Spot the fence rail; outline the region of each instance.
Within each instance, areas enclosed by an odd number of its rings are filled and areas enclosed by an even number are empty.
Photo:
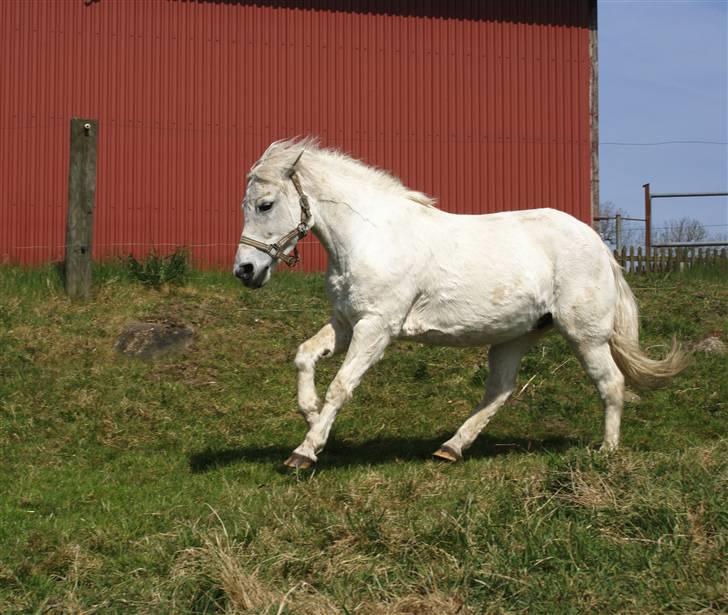
[[[697,266],[717,266],[728,268],[728,252],[726,248],[721,249],[703,247],[685,248],[687,247],[673,248],[668,247],[660,248],[652,248],[648,257],[642,247],[633,247],[623,247],[619,250],[614,250],[614,256],[621,266],[627,271],[635,273],[681,271]]]

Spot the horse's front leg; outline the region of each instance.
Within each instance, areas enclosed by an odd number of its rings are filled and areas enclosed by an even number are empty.
[[[322,410],[313,419],[311,426],[302,444],[297,448],[285,463],[289,467],[303,469],[311,467],[317,461],[317,455],[324,447],[338,411],[350,397],[368,369],[381,358],[391,338],[388,330],[378,318],[360,320],[354,327],[351,341],[345,358],[340,369],[328,388]]]
[[[334,317],[312,337],[299,346],[295,359],[295,364],[298,370],[298,408],[311,428],[322,406],[315,388],[315,365],[321,358],[328,357],[341,352],[347,347],[351,338],[351,330]]]

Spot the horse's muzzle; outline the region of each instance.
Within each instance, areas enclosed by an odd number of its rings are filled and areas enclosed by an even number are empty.
[[[235,276],[240,279],[244,283],[248,282],[253,279],[254,273],[254,265],[251,263],[245,263],[238,266],[235,272]]]
[[[249,288],[260,288],[266,279],[266,274],[268,270],[268,266],[263,268],[256,276],[255,267],[252,263],[243,263],[236,268],[235,272],[235,276],[242,281],[245,286]]]

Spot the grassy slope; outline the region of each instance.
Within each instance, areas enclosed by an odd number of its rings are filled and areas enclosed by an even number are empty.
[[[667,389],[646,394],[625,412],[622,452],[606,458],[590,450],[601,437],[602,414],[594,390],[561,339],[554,334],[525,358],[517,397],[497,415],[462,465],[447,466],[430,461],[427,456],[456,429],[480,395],[486,373],[483,350],[457,350],[398,343],[369,374],[339,418],[332,439],[314,475],[286,475],[279,464],[304,435],[304,424],[295,411],[295,372],[291,363],[297,345],[326,321],[327,307],[319,277],[279,274],[265,290],[246,292],[225,275],[200,274],[185,288],[163,293],[143,289],[112,268],[101,272],[96,301],[85,305],[68,304],[52,271],[0,268],[0,611],[121,612],[385,613],[655,611],[706,612],[728,609],[725,560],[728,532],[727,357],[697,355],[694,367]],[[631,279],[643,311],[643,341],[652,354],[661,354],[673,333],[690,342],[715,331],[728,340],[728,284],[721,279],[670,276]],[[200,334],[193,349],[146,364],[116,356],[111,346],[128,320],[167,318],[192,324]],[[320,364],[320,385],[333,375],[337,360]]]

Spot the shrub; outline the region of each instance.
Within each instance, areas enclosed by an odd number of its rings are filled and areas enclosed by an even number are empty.
[[[140,261],[130,254],[126,263],[128,271],[132,278],[146,286],[158,289],[164,285],[181,285],[185,284],[190,270],[189,253],[186,248],[176,248],[172,253],[166,256],[161,256],[151,251],[145,258]]]

